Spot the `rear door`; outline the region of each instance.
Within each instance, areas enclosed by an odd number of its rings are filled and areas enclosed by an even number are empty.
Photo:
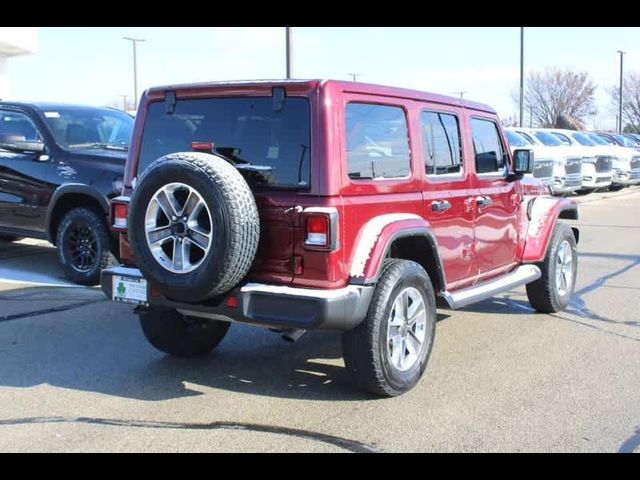
[[[460,131],[462,112],[458,107],[423,108],[420,113],[420,125],[424,160],[425,176],[423,191],[425,214],[435,233],[447,280],[447,289],[463,288],[475,282],[478,271],[477,259],[474,253],[474,211],[468,200],[471,195],[471,162],[464,160],[462,141]]]
[[[494,118],[486,118],[478,116],[471,116],[470,123],[476,170],[475,183],[472,200],[476,214],[475,229],[476,250],[478,258],[479,280],[493,277],[513,268],[516,263],[516,253],[518,238],[517,212],[520,207],[521,197],[516,182],[510,182],[506,180],[509,158],[499,127]]]

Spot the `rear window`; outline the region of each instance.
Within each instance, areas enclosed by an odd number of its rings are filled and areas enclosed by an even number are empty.
[[[177,100],[173,114],[167,114],[164,102],[150,103],[143,132],[138,168],[139,175],[156,159],[171,153],[192,151],[192,142],[212,142],[217,153],[236,165],[243,172],[250,173],[256,185],[294,187],[307,187],[310,181],[310,108],[308,99],[299,97],[286,97],[281,109],[275,111],[273,97],[231,97],[205,99]]]

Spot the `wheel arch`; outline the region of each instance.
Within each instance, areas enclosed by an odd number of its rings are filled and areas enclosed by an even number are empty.
[[[355,252],[351,261],[350,283],[357,284],[376,284],[379,278],[385,258],[395,258],[415,261],[425,269],[431,280],[436,293],[446,289],[446,277],[439,253],[436,237],[428,222],[417,215],[408,214],[402,218],[389,215],[374,218],[361,229]],[[367,228],[372,222],[376,222],[382,226],[377,232],[371,227]],[[359,260],[358,256],[362,257],[368,253],[366,261]],[[388,222],[384,222],[380,217],[387,217]]]
[[[45,222],[47,238],[52,244],[56,243],[57,230],[64,215],[68,211],[72,208],[81,207],[89,208],[108,217],[109,213],[109,204],[107,198],[94,188],[84,184],[65,184],[57,189],[52,196],[47,212]]]

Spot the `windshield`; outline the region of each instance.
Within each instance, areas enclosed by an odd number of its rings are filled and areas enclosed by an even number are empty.
[[[525,138],[520,134],[509,130],[505,130],[508,141],[510,145],[518,147],[523,147],[531,145],[531,142]]]
[[[607,145],[617,145],[614,140],[606,136],[598,134],[596,134],[599,138],[603,140]]]
[[[286,97],[280,109],[274,109],[274,98],[270,97],[226,97],[203,99],[188,99],[176,101],[174,114],[166,114],[165,102],[153,102],[149,107],[143,133],[138,168],[138,175],[155,160],[170,153],[192,151],[192,142],[213,143],[215,152],[233,163],[257,184],[286,187],[308,186],[310,179],[311,138],[310,133],[310,108],[308,99],[300,97]]]
[[[42,111],[44,118],[57,142],[61,145],[68,148],[107,148],[121,150],[127,150],[134,121],[131,116],[119,110],[103,108],[62,108]]]
[[[616,134],[613,135],[623,146],[628,147],[633,147],[635,146],[635,142],[634,142],[622,135]]]
[[[596,146],[597,144],[593,141],[586,135],[579,132],[574,132],[570,135],[577,141],[582,145],[587,146]]]
[[[557,146],[561,146],[564,144],[559,139],[550,133],[541,131],[538,131],[533,133],[539,141],[540,140],[544,145],[553,147]]]
[[[597,144],[602,145],[609,145],[603,138],[596,134],[592,133],[586,133],[586,134],[591,140]]]

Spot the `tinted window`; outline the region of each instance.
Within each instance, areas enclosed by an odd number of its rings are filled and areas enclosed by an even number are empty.
[[[239,97],[184,100],[177,101],[173,114],[167,114],[164,102],[151,103],[143,132],[139,163],[138,175],[156,159],[171,153],[192,151],[192,142],[213,142],[216,153],[232,162],[251,179],[254,184],[294,187],[308,186],[310,179],[310,110],[308,98],[287,97],[280,110],[274,110],[273,97]]]
[[[577,132],[573,132],[575,133],[572,133],[573,138],[578,141],[581,145],[588,146],[594,146],[597,144],[589,138],[589,137],[584,134]]]
[[[425,154],[425,166],[427,174],[435,174],[458,173],[462,171],[462,159],[459,127],[458,120],[454,115],[442,113],[422,111],[421,116],[421,122]]]
[[[410,175],[410,159],[408,134],[406,118],[402,108],[389,106],[357,103],[351,103],[346,106],[345,112],[346,118],[346,138],[348,173],[349,177],[355,179],[394,178],[406,177]]]
[[[552,135],[556,137],[561,143],[567,145],[571,145],[572,143],[568,136],[565,135],[560,133],[554,132],[552,132]]]
[[[500,138],[498,128],[494,122],[487,120],[472,118],[471,125],[476,164],[476,172],[481,173],[498,172],[502,173],[505,165],[505,155]]]
[[[13,141],[41,141],[40,135],[31,120],[25,115],[21,113],[6,111],[0,111],[0,135],[10,137],[14,137]]]
[[[91,108],[62,108],[42,111],[44,119],[54,136],[58,144],[71,148],[111,148],[125,150],[128,146],[133,125],[133,117],[121,111],[113,109]]]
[[[505,130],[506,137],[510,145],[516,147],[523,147],[532,144],[522,135],[509,130]]]
[[[547,132],[540,131],[536,131],[534,134],[536,138],[546,146],[560,146],[564,143],[557,137]],[[565,141],[570,143],[568,139],[565,139]]]

